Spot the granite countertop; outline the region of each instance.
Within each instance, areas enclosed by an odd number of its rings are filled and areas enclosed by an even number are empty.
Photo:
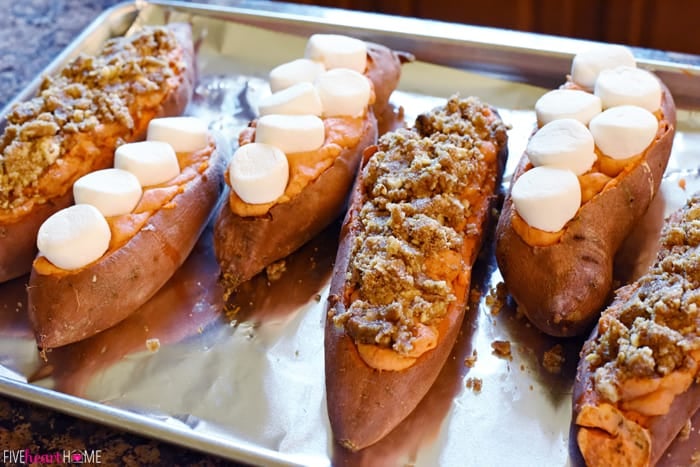
[[[5,397],[0,395],[0,447],[3,465],[21,464],[20,452],[30,456],[41,455],[49,456],[74,451],[84,452],[105,465],[167,465],[171,466],[186,465],[200,466],[239,465],[219,458],[88,422],[44,408]],[[120,2],[120,0],[31,0],[19,2],[0,0],[1,13],[0,18],[0,109],[4,106],[25,86],[92,21],[104,10]],[[61,465],[64,460],[45,456],[43,459],[34,459],[38,464]]]

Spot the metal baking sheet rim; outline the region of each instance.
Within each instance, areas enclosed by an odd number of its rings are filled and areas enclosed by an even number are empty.
[[[563,52],[587,45],[587,41],[548,37],[548,50],[536,49],[532,42],[522,40],[533,35],[459,25],[441,25],[441,36],[427,36],[409,32],[411,26],[430,22],[408,18],[391,18],[396,22],[387,24],[385,16],[343,11],[343,21],[337,16],[323,17],[330,10],[318,7],[304,7],[299,10],[314,16],[306,16],[295,11],[291,5],[244,1],[240,7],[219,7],[160,1],[151,4],[201,14],[224,14],[224,18],[254,23],[280,22],[288,27],[308,29],[310,24],[319,29],[353,29],[359,36],[382,41],[397,49],[414,50],[419,54],[425,50],[416,50],[416,44],[440,40],[446,44],[455,43],[462,51],[466,47],[470,52],[466,57],[484,59],[483,51],[500,49],[502,53],[493,55],[480,71],[502,73],[508,62],[498,62],[506,57],[534,55],[543,59],[532,63],[548,65],[539,69],[541,77],[548,74],[556,75],[550,70],[560,68],[562,63],[570,60],[571,52]],[[169,423],[163,423],[152,415],[147,416],[22,382],[0,374],[0,392],[8,396],[54,409],[71,415],[165,441],[244,462],[264,462],[268,465],[309,465],[318,459],[291,455],[221,437],[202,434],[190,429],[185,421],[180,426],[172,422],[173,418],[168,416]],[[58,56],[27,87],[0,112],[2,119],[13,104],[27,98],[38,88],[42,75],[53,72],[91,38],[105,37],[106,28],[115,28],[116,23],[126,27],[136,19],[140,9],[149,3],[138,1],[119,4],[104,12],[96,19]],[[662,75],[672,89],[677,86],[678,100],[691,107],[700,102],[700,96],[686,95],[685,81],[700,74],[700,57],[682,56],[686,63],[681,65],[669,60],[670,56],[662,54],[662,61],[656,54],[654,58],[639,61]],[[384,31],[373,30],[353,24],[353,19],[382,17]],[[459,41],[459,34],[488,31],[493,43]],[[450,48],[431,47],[430,51],[442,50],[443,55],[435,58],[433,62],[474,68],[465,62],[461,63],[450,62]],[[517,70],[510,67],[511,78],[518,78]],[[253,9],[265,5],[269,10]],[[279,7],[283,12],[273,10]]]
[[[549,88],[559,85],[561,80],[560,70],[568,69],[568,63],[575,52],[588,47],[594,42],[586,40],[413,18],[260,0],[243,0],[236,2],[237,6],[224,6],[161,0],[150,1],[136,0],[115,5],[101,14],[77,37],[19,94],[0,111],[0,130],[4,124],[4,116],[13,104],[29,97],[39,86],[42,75],[53,72],[91,37],[103,35],[106,24],[127,21],[130,25],[142,9],[149,5],[161,6],[202,15],[212,15],[245,23],[279,27],[291,31],[307,30],[311,26],[320,31],[335,31],[340,27],[360,37],[375,40],[395,49],[411,51],[422,61],[486,73]],[[689,108],[700,108],[700,94],[693,92],[692,81],[700,77],[700,55],[670,52],[632,47],[640,65],[653,71],[665,82],[679,105]]]

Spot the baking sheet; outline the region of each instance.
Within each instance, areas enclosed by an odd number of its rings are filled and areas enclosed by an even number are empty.
[[[149,303],[121,324],[90,339],[50,352],[46,364],[39,359],[26,314],[25,277],[0,286],[0,391],[85,417],[235,459],[258,464],[343,465],[567,465],[571,388],[581,339],[555,339],[537,332],[507,302],[500,308],[499,277],[489,241],[476,268],[470,305],[458,342],[440,377],[418,408],[390,436],[360,453],[351,454],[333,444],[326,413],[323,367],[323,320],[328,287],[339,227],[337,222],[286,261],[286,272],[275,282],[262,275],[243,285],[234,298],[237,314],[223,312],[211,242],[211,229],[206,231],[189,260]],[[142,25],[184,20],[192,22],[199,45],[200,80],[189,113],[208,119],[210,127],[233,139],[253,115],[256,101],[269,91],[264,77],[272,66],[302,56],[307,35],[321,30],[352,34],[416,53],[421,60],[405,66],[401,84],[391,101],[405,109],[407,121],[453,94],[476,95],[498,107],[503,119],[511,125],[505,186],[536,120],[532,111],[535,100],[548,89],[526,83],[562,82],[571,54],[585,43],[569,40],[537,42],[537,35],[510,37],[510,32],[480,34],[492,42],[476,42],[461,35],[474,29],[425,21],[393,18],[264,2],[241,2],[238,8],[138,2],[117,7],[99,18],[50,68],[108,37]],[[685,57],[687,65],[676,64],[657,52],[644,64],[668,77],[679,104],[679,129],[666,179],[644,222],[629,240],[617,265],[620,279],[634,278],[651,263],[662,219],[700,186],[700,120],[688,80],[697,70],[697,57]],[[700,415],[696,415],[689,439],[675,441],[663,465],[687,465],[700,442]],[[560,374],[549,373],[541,363],[545,352],[561,344],[565,361]],[[494,339],[511,342],[512,358],[500,358],[491,352]],[[158,339],[160,349],[151,352],[145,345],[148,339]],[[475,378],[484,383],[480,392],[466,386]],[[471,369],[464,363],[475,351],[478,359]]]

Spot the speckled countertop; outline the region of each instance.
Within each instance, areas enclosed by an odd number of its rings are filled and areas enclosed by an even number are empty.
[[[238,465],[216,457],[91,423],[41,407],[0,396],[0,457],[0,464],[12,465],[21,463],[20,453],[46,456],[37,462],[43,465],[61,465],[64,461],[46,463],[50,455],[75,451],[87,452],[103,465],[139,466],[143,465],[196,466]],[[0,100],[1,109],[92,21],[103,11],[121,0],[0,0]]]

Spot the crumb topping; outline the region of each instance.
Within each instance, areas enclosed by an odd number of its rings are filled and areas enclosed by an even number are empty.
[[[630,295],[622,301],[619,297],[601,319],[598,338],[587,347],[587,360],[593,370],[597,390],[610,401],[617,402],[619,395],[617,389],[620,382],[630,378],[648,378],[663,377],[675,371],[692,368],[696,365],[691,353],[700,349],[700,227],[700,197],[695,196],[685,207],[663,230],[659,252],[655,265],[637,283],[618,292]]]
[[[481,378],[469,377],[466,381],[465,385],[467,389],[471,389],[474,393],[478,393],[477,394],[481,392],[483,388],[483,381]]]
[[[464,363],[465,366],[469,368],[473,368],[476,363],[478,355],[477,351],[478,350],[474,349],[471,355],[465,358]]]
[[[512,359],[511,341],[494,340],[491,344],[492,349],[494,354],[499,357],[503,358]]]
[[[28,198],[39,197],[37,182],[47,167],[59,161],[72,144],[68,135],[95,130],[98,125],[117,121],[124,129],[125,137],[134,127],[130,107],[138,95],[146,95],[163,90],[168,78],[173,75],[179,64],[168,63],[167,54],[177,47],[177,40],[167,28],[147,28],[129,38],[116,38],[107,42],[98,56],[79,55],[56,75],[44,78],[36,97],[14,107],[7,117],[7,125],[0,139],[0,209],[12,209],[23,204]],[[153,102],[154,106],[160,104],[158,100]]]
[[[493,118],[490,108],[474,98],[461,99],[454,97],[443,107],[418,117],[414,129],[403,129],[381,136],[377,149],[363,169],[362,179],[365,201],[359,212],[357,224],[358,231],[350,253],[350,263],[346,275],[351,302],[344,313],[335,315],[333,319],[357,342],[391,348],[401,354],[411,352],[418,324],[431,326],[444,317],[450,304],[456,299],[452,282],[463,269],[461,251],[466,237],[477,234],[477,226],[471,222],[472,208],[467,194],[480,193],[489,177],[495,182],[495,164],[486,160],[480,146],[486,140],[494,142],[501,147],[505,144],[506,128],[498,118]]]
[[[561,374],[562,368],[565,362],[565,358],[564,349],[561,344],[556,344],[551,348],[543,353],[543,357],[542,364],[546,371],[547,371],[551,374]]]

